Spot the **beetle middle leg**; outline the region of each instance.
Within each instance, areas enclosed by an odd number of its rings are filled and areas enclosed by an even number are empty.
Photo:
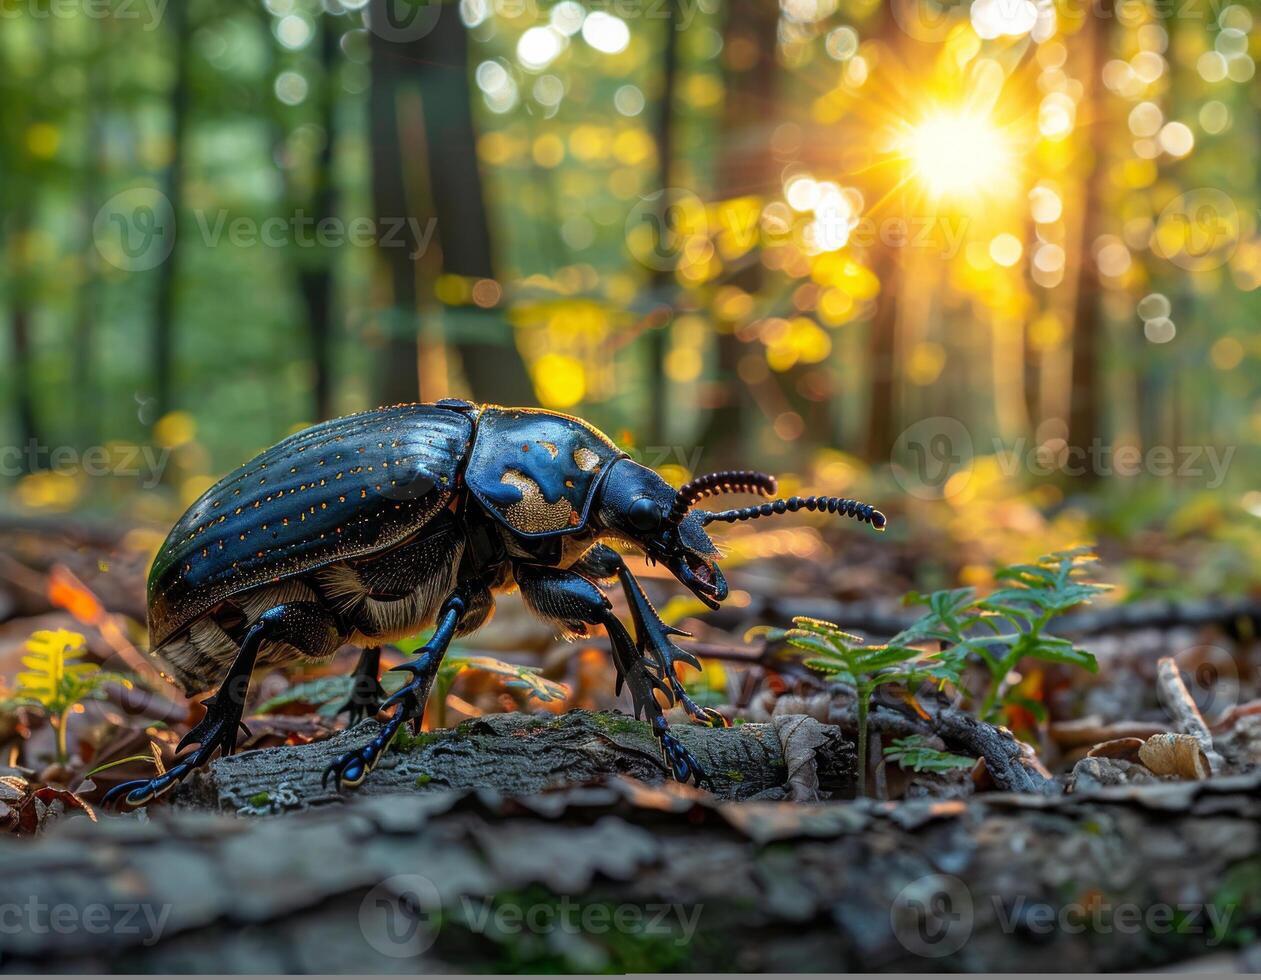
[[[647,717],[662,748],[663,754],[675,779],[681,782],[694,781],[698,786],[710,780],[700,764],[669,729],[662,709],[655,696],[655,689],[670,695],[660,679],[655,676],[637,650],[635,641],[613,612],[611,602],[598,586],[575,572],[538,565],[519,565],[514,568],[514,575],[527,606],[540,617],[556,624],[568,636],[587,636],[589,626],[602,625],[609,636],[614,662],[618,672],[617,693],[626,684],[630,689],[635,717]]]
[[[456,635],[476,629],[486,620],[492,607],[489,593],[480,581],[472,581],[460,586],[443,602],[437,617],[434,633],[415,658],[394,668],[411,673],[413,679],[383,702],[378,711],[397,705],[396,711],[369,742],[338,757],[325,770],[322,782],[326,784],[330,776],[335,776],[341,788],[352,788],[359,785],[380,760],[400,727],[407,722],[419,722],[438,670],[452,640]]]
[[[380,683],[380,646],[369,646],[362,649],[360,656],[352,674],[352,685],[351,692],[347,700],[338,710],[337,714],[348,713],[348,727],[354,727],[359,721],[376,713],[385,693]]]
[[[618,579],[628,602],[635,625],[638,649],[641,654],[652,658],[669,690],[669,695],[678,702],[693,720],[712,727],[728,727],[728,720],[715,709],[700,706],[687,694],[677,674],[677,662],[685,663],[699,670],[701,666],[697,658],[676,645],[670,637],[689,635],[664,623],[620,555],[606,545],[596,545],[573,566],[574,570],[600,580]]]
[[[218,748],[227,756],[235,750],[251,674],[265,644],[287,644],[312,657],[327,656],[336,648],[341,638],[328,611],[316,602],[296,601],[275,606],[262,613],[246,632],[237,655],[216,694],[204,702],[207,709],[205,717],[180,740],[177,752],[194,743],[198,748],[179,760],[166,772],[153,778],[125,782],[111,789],[103,801],[107,804],[121,797],[128,806],[139,806],[166,792],[195,769],[206,764]]]

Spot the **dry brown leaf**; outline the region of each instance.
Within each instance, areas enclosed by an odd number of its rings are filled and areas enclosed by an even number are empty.
[[[1139,758],[1148,769],[1160,776],[1175,776],[1181,779],[1206,779],[1211,772],[1208,760],[1199,742],[1193,735],[1182,733],[1162,733],[1149,737],[1139,750]]]
[[[1125,737],[1112,739],[1097,744],[1087,753],[1087,757],[1120,759],[1128,761],[1139,761],[1141,750],[1145,743],[1143,739],[1135,737]]]

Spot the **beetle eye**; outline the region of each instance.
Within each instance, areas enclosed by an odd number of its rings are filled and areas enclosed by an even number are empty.
[[[631,503],[628,512],[628,518],[632,526],[643,532],[649,532],[658,529],[663,519],[662,510],[652,499],[641,497]]]

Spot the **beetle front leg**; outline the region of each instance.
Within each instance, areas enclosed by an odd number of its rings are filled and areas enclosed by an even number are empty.
[[[677,674],[677,665],[680,661],[700,670],[701,664],[696,657],[676,645],[670,637],[689,635],[664,623],[619,554],[607,546],[597,545],[575,564],[575,570],[590,572],[600,579],[618,578],[629,605],[635,625],[638,650],[642,655],[651,657],[669,689],[670,696],[679,703],[693,720],[712,727],[729,727],[729,722],[722,714],[711,708],[703,708],[688,696]]]
[[[603,626],[609,636],[612,654],[618,674],[617,694],[624,683],[630,688],[634,713],[637,718],[646,717],[661,746],[663,755],[673,777],[681,782],[709,783],[710,779],[694,756],[672,733],[653,691],[662,690],[669,697],[669,692],[640,655],[634,640],[613,611],[611,602],[599,587],[575,572],[543,566],[519,565],[514,568],[514,576],[528,607],[538,616],[555,624],[568,636],[587,636],[589,626]]]

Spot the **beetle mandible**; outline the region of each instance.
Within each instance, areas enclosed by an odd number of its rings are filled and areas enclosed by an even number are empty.
[[[700,477],[676,490],[583,420],[545,410],[446,401],[383,408],[321,423],[284,439],[213,486],[176,523],[154,561],[147,586],[152,655],[189,695],[219,684],[202,721],[185,735],[176,751],[196,745],[161,776],[122,783],[108,795],[135,807],[166,791],[218,751],[233,752],[254,667],[326,659],[347,642],[363,648],[346,711],[352,723],[379,710],[397,707],[374,738],[336,759],[327,772],[344,788],[362,783],[403,723],[418,725],[437,670],[452,639],[478,630],[493,613],[495,594],[518,588],[529,610],[572,639],[601,626],[609,635],[619,691],[629,688],[636,716],[649,720],[673,777],[700,784],[708,778],[694,757],[669,730],[657,692],[704,724],[727,724],[718,712],[696,705],[683,690],[675,665],[700,663],[671,639],[682,634],[662,621],[621,556],[605,542],[628,544],[667,569],[702,602],[715,609],[729,594],[706,524],[748,520],[802,509],[841,513],[883,530],[886,517],[869,505],[836,497],[792,497],[741,509],[712,512],[693,509],[702,497],[727,491],[774,495],[777,482],[767,474],[737,470]],[[379,684],[379,647],[431,627],[434,633],[414,659],[400,666],[411,680],[387,699]],[[601,584],[619,583],[629,604],[635,635],[617,618]]]

